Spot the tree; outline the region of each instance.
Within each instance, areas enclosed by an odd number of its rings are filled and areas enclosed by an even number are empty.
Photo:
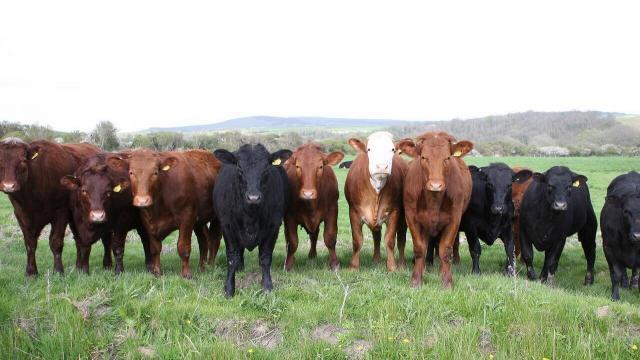
[[[91,132],[90,137],[90,141],[102,149],[106,151],[112,151],[117,149],[120,147],[119,140],[117,136],[117,130],[113,124],[109,121],[102,121],[97,124],[95,129]]]

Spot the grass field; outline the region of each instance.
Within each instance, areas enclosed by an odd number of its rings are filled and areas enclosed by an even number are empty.
[[[0,197],[0,358],[74,359],[79,358],[205,358],[338,359],[348,357],[380,358],[489,359],[623,359],[640,358],[640,296],[637,291],[622,290],[620,303],[611,303],[609,274],[599,240],[595,284],[589,288],[582,285],[586,264],[577,240],[570,240],[561,258],[554,288],[525,280],[524,268],[518,263],[518,277],[512,280],[501,275],[504,254],[501,242],[492,247],[484,246],[481,260],[482,276],[471,275],[467,243],[461,245],[462,262],[454,267],[454,290],[442,290],[437,268],[428,268],[422,288],[409,288],[410,268],[387,274],[384,263],[372,264],[372,239],[367,235],[359,273],[345,269],[351,254],[351,239],[346,203],[341,193],[339,225],[338,254],[342,267],[337,274],[327,270],[327,250],[320,246],[318,259],[307,260],[308,242],[301,241],[294,270],[288,274],[282,270],[285,254],[283,237],[278,240],[272,270],[275,290],[267,294],[260,292],[257,253],[247,253],[247,267],[237,278],[238,288],[236,297],[228,301],[221,295],[226,268],[224,250],[220,252],[215,266],[189,280],[179,278],[179,258],[175,250],[175,236],[165,240],[162,261],[164,276],[156,279],[145,271],[141,244],[134,239],[127,245],[125,257],[126,274],[118,277],[101,268],[102,246],[95,246],[91,259],[91,276],[75,272],[75,248],[70,237],[66,239],[64,257],[66,273],[64,277],[51,274],[52,260],[45,236],[41,238],[37,255],[40,276],[33,280],[23,276],[26,257],[21,235],[6,196]],[[634,158],[467,158],[470,164],[484,165],[497,160],[543,170],[554,164],[563,164],[588,177],[595,210],[599,215],[608,183],[618,174],[640,168],[640,159]],[[536,270],[541,268],[542,253],[535,253]],[[346,170],[337,170],[341,188]],[[197,249],[195,245],[192,254],[192,267],[197,262]],[[408,256],[413,256],[409,241]]]

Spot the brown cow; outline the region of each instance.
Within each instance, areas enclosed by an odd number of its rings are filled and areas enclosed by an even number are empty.
[[[515,249],[515,257],[519,256],[521,251],[520,248],[520,233],[519,226],[520,208],[523,197],[525,192],[533,180],[533,177],[530,177],[529,179],[521,183],[513,182],[512,187],[512,198],[515,208],[513,222],[513,233]],[[517,173],[523,170],[531,170],[524,167],[513,167],[513,171]]]
[[[111,258],[109,253],[112,248],[116,262],[115,272],[119,275],[123,270],[123,264],[124,244],[128,231],[135,228],[140,236],[145,250],[145,260],[149,266],[149,249],[148,238],[141,222],[138,209],[132,206],[132,196],[129,188],[128,173],[128,168],[119,154],[101,153],[91,157],[80,166],[73,175],[67,175],[61,179],[61,183],[70,190],[70,202],[75,226],[77,231],[76,244],[78,251],[77,268],[85,273],[89,273],[89,257],[92,245],[101,238],[104,245],[105,251],[103,262],[104,267],[111,267]]]
[[[141,209],[141,218],[149,237],[150,251],[150,271],[157,276],[161,275],[160,262],[161,242],[174,230],[179,230],[177,249],[182,261],[181,275],[186,279],[192,276],[189,265],[189,258],[191,250],[191,235],[194,230],[199,243],[200,255],[199,269],[203,271],[209,249],[209,264],[214,262],[220,243],[220,229],[213,209],[212,198],[213,187],[220,168],[221,164],[211,152],[200,150],[193,150],[182,152],[155,152],[148,150],[133,150],[128,158],[129,174],[133,197],[133,205]],[[206,226],[211,221],[210,229]]]
[[[368,137],[366,146],[360,139],[353,138],[349,139],[349,144],[356,150],[357,154],[350,167],[345,183],[345,196],[349,205],[349,213],[352,233],[353,249],[350,267],[355,269],[359,268],[359,259],[363,241],[362,226],[364,222],[372,232],[374,243],[374,254],[373,259],[376,263],[380,261],[380,246],[382,225],[386,223],[385,242],[387,253],[387,271],[393,271],[397,268],[394,256],[395,241],[397,236],[400,266],[405,267],[404,251],[406,240],[406,225],[402,200],[402,190],[404,178],[407,171],[408,165],[396,152],[391,133],[385,132],[375,132]]]
[[[88,157],[99,152],[98,148],[88,144],[76,144],[62,145],[44,140],[35,141],[28,143],[16,138],[9,138],[0,142],[0,189],[7,194],[13,206],[15,215],[23,234],[27,253],[26,276],[33,276],[38,274],[35,256],[38,238],[46,224],[51,224],[49,243],[54,259],[54,270],[59,273],[63,273],[62,255],[64,234],[70,219],[69,194],[60,183],[60,179],[67,174],[73,173],[80,164]],[[75,236],[75,227],[71,226]]]
[[[398,147],[408,155],[415,158],[409,165],[409,169],[405,178],[403,196],[406,221],[412,235],[415,261],[412,277],[412,286],[421,286],[425,263],[425,255],[429,241],[438,239],[441,277],[444,288],[452,288],[451,260],[455,240],[457,236],[462,215],[469,203],[472,190],[472,181],[470,173],[462,157],[473,149],[473,144],[468,141],[456,142],[455,138],[444,132],[428,132],[417,137],[417,141],[406,139],[399,142]]]
[[[320,223],[324,222],[323,236],[325,244],[329,251],[329,266],[333,269],[337,268],[339,264],[335,250],[337,235],[338,198],[338,182],[331,166],[338,164],[344,157],[344,153],[338,152],[324,153],[318,145],[310,143],[298,147],[285,164],[285,169],[290,183],[290,204],[284,219],[287,248],[287,256],[284,268],[288,271],[292,269],[294,264],[294,255],[298,246],[298,238],[297,229],[298,225],[302,226],[310,236],[311,244],[309,258],[316,258],[316,247]]]

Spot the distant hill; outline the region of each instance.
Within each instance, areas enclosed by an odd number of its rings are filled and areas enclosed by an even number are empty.
[[[336,118],[314,117],[283,117],[261,116],[253,116],[227,120],[217,123],[198,125],[171,127],[155,127],[140,131],[142,133],[165,132],[197,133],[202,132],[227,131],[235,130],[268,131],[273,131],[294,130],[302,128],[340,128],[363,127],[385,127],[408,124],[412,123],[408,121],[377,119],[356,119]]]

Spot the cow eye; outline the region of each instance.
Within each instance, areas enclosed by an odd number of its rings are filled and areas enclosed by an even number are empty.
[[[81,193],[86,196],[88,194],[87,190],[83,189],[82,188]]]
[[[134,176],[134,172],[133,171],[129,171],[129,175],[132,176]]]
[[[370,152],[371,150],[372,149],[368,148],[367,151]]]

